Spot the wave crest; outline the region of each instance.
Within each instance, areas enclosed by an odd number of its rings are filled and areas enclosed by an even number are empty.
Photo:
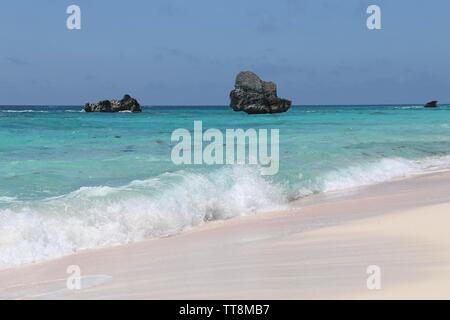
[[[209,221],[227,219],[238,216],[252,214],[256,212],[283,208],[285,201],[282,188],[259,175],[258,170],[243,167],[223,168],[211,174],[186,173],[182,171],[147,180],[133,182],[123,187],[85,187],[64,196],[20,205],[0,211],[0,268],[45,260],[70,254],[85,249],[113,246],[155,237],[171,235]]]

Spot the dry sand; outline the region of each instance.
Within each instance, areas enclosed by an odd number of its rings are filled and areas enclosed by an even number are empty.
[[[170,238],[152,240],[120,247],[88,251],[53,261],[0,271],[0,298],[7,299],[404,299],[450,299],[450,173],[439,173],[374,186],[341,194],[314,196],[298,202],[292,210],[212,223]],[[69,290],[66,286],[66,270],[69,265],[80,265],[82,277],[82,290]],[[368,277],[367,268],[370,264],[381,268],[381,290],[368,290],[366,283]]]

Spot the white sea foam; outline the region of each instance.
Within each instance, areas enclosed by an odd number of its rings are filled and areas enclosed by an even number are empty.
[[[113,246],[155,237],[171,235],[186,229],[203,224],[208,221],[226,219],[242,215],[246,215],[261,211],[283,208],[285,201],[283,189],[260,176],[257,170],[241,167],[222,169],[210,174],[198,174],[183,172],[168,174],[164,177],[134,182],[118,188],[108,187],[96,187],[82,188],[67,195],[36,202],[18,205],[7,209],[0,210],[0,268],[50,259],[70,254],[83,249]]]
[[[431,157],[420,160],[410,160],[402,158],[386,158],[376,162],[353,166],[343,169],[332,171],[326,174],[322,177],[318,179],[317,184],[322,192],[326,192],[337,191],[376,184],[399,178],[404,178],[426,173],[441,171],[450,170],[450,156],[443,157]]]
[[[10,197],[4,196],[0,196],[0,203],[11,203],[16,201],[18,199],[15,197]]]
[[[418,171],[419,168],[410,161],[402,159],[382,159],[381,161],[374,163],[366,164],[358,166],[353,166],[348,168],[336,170],[326,174],[320,181],[322,185],[321,191],[325,192],[336,191],[374,184],[405,176],[411,175]]]
[[[42,110],[0,110],[0,113],[48,113],[48,111]]]
[[[423,106],[415,105],[413,106],[404,106],[394,107],[394,109],[410,110],[411,109],[422,109],[425,107]]]

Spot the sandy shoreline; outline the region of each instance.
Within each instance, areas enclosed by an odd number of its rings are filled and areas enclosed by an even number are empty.
[[[450,299],[450,234],[447,229],[450,224],[450,173],[437,173],[378,185],[347,193],[314,196],[296,203],[297,209],[213,223],[170,238],[146,241],[119,247],[89,251],[52,261],[0,271],[0,299],[249,299],[384,299],[408,298]],[[83,289],[74,291],[66,289],[66,268],[72,264],[81,267]],[[370,264],[381,267],[382,290],[371,291],[366,288],[367,268]]]

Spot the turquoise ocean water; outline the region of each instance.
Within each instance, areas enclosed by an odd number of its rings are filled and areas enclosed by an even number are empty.
[[[399,105],[395,106],[313,106],[295,107],[287,114],[250,116],[233,112],[227,107],[147,107],[142,114],[93,114],[80,112],[81,107],[57,106],[0,107],[0,268],[54,258],[85,249],[110,246],[174,234],[212,220],[220,220],[289,206],[290,201],[316,193],[343,190],[431,171],[450,169],[450,106],[442,106],[438,109],[425,109],[418,105]],[[256,166],[174,166],[170,157],[174,144],[170,140],[173,129],[182,128],[193,130],[194,120],[202,120],[204,128],[280,129],[280,171],[276,176],[263,177]]]

